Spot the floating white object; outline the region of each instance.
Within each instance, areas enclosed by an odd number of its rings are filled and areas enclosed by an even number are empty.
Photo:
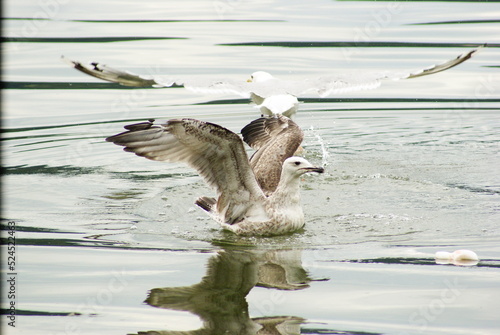
[[[460,249],[462,250],[457,250],[452,253],[444,251],[440,251],[435,253],[436,263],[440,264],[444,264],[465,265],[474,265],[478,263],[479,259],[476,253],[470,250]]]

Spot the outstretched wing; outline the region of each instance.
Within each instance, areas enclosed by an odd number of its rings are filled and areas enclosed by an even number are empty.
[[[471,58],[473,54],[477,52],[481,47],[460,55],[456,58],[437,65],[433,65],[425,68],[412,71],[407,71],[393,72],[389,71],[379,72],[355,72],[328,76],[324,76],[314,79],[307,79],[301,82],[296,81],[283,84],[285,90],[290,94],[297,96],[309,93],[316,93],[321,97],[325,97],[333,94],[378,88],[383,80],[391,80],[410,79],[429,75],[444,71],[454,67],[462,63]]]
[[[136,75],[127,71],[123,71],[109,67],[105,65],[94,62],[88,64],[84,64],[77,61],[70,60],[62,56],[61,59],[65,62],[73,67],[77,70],[94,77],[107,81],[121,84],[125,86],[140,87],[169,87],[174,85],[175,81],[174,79],[168,80],[164,80],[165,84],[160,84],[158,79],[154,79],[153,77]]]
[[[253,148],[257,150],[250,159],[250,163],[259,184],[264,193],[268,195],[275,191],[280,179],[283,162],[294,154],[299,147],[303,139],[304,134],[298,125],[293,121],[287,117],[282,115],[274,115],[276,116],[256,119],[242,129],[241,131],[244,141]]]
[[[199,93],[222,94],[234,94],[249,98],[255,83],[249,83],[244,80],[238,81],[234,81],[230,79],[183,79],[169,76],[157,75],[138,75],[128,71],[123,71],[97,62],[93,62],[89,64],[85,64],[78,61],[68,59],[62,55],[62,60],[79,71],[91,76],[107,81],[120,84],[125,86],[140,87],[165,87],[180,86],[192,91]]]
[[[460,64],[471,58],[471,56],[484,46],[482,46],[470,51],[462,54],[453,59],[440,64],[430,66],[430,67],[408,73],[404,73],[396,74],[396,78],[392,77],[388,77],[391,79],[410,79],[428,75],[433,74],[447,70]]]
[[[143,76],[115,69],[99,63],[93,63],[86,65],[76,61],[69,60],[63,57],[64,61],[80,71],[100,79],[128,86],[145,87],[158,87],[183,86],[187,89],[200,93],[226,93],[235,94],[247,98],[256,95],[262,98],[266,98],[281,94],[290,94],[296,96],[312,93],[324,97],[345,92],[372,89],[380,86],[381,81],[388,79],[394,80],[415,78],[433,74],[449,69],[462,63],[472,57],[480,48],[476,48],[444,63],[413,71],[393,72],[372,72],[352,73],[324,76],[318,78],[295,81],[282,80],[274,78],[265,81],[257,82],[238,81],[227,79],[183,79],[166,76]]]
[[[262,191],[259,187],[251,168],[242,142],[239,136],[225,128],[214,124],[192,119],[174,119],[157,125],[152,122],[146,122],[130,125],[125,127],[128,131],[106,138],[105,140],[125,147],[124,150],[152,160],[172,162],[183,162],[197,170],[207,183],[216,189],[219,196],[217,210],[225,222],[230,224],[240,221],[251,206],[258,206],[264,196]]]

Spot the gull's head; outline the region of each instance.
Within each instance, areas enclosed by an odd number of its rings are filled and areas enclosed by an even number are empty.
[[[283,175],[286,175],[298,177],[306,173],[310,172],[323,173],[325,168],[321,167],[314,166],[305,159],[301,157],[292,156],[286,159],[283,164]]]
[[[249,82],[255,82],[253,83],[263,82],[274,78],[272,75],[266,72],[262,71],[257,71],[253,73],[252,73],[251,77],[246,81]]]

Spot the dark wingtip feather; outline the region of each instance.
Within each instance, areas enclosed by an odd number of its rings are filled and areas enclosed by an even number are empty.
[[[264,124],[266,120],[265,116],[252,121],[241,130],[241,134],[245,142],[252,148],[263,136],[267,136]]]
[[[153,119],[152,119],[145,122],[138,123],[124,126],[124,128],[130,131],[135,131],[149,129],[153,124],[155,120]]]
[[[199,197],[195,202],[195,204],[204,210],[208,212],[212,212],[216,203],[216,199],[215,198],[207,197]]]
[[[292,128],[301,129],[291,119],[283,115],[274,115],[269,117],[264,117],[254,120],[244,127],[241,131],[243,139],[249,146],[257,150],[279,134],[284,130],[288,128]]]
[[[105,141],[110,142],[112,142],[116,144],[120,144],[118,140],[124,136],[121,136],[125,134],[129,134],[132,132],[150,129],[152,127],[155,120],[153,119],[147,120],[149,121],[128,125],[124,126],[124,128],[129,131],[124,132],[105,138]]]

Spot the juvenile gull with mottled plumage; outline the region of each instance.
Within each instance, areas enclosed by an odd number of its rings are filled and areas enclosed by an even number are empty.
[[[302,140],[302,131],[298,140],[286,140],[288,130],[293,136],[297,131],[298,127],[286,117],[281,116],[274,121],[256,121],[250,124],[244,133],[252,144],[260,147],[252,159],[254,166],[269,167],[269,171],[275,171],[277,161],[281,172],[272,180],[273,186],[267,187],[268,179],[255,177],[266,171],[255,173],[249,161],[241,138],[236,134],[218,125],[193,119],[174,119],[158,124],[150,121],[126,126],[127,131],[107,138],[106,140],[125,147],[124,150],[152,160],[186,163],[197,171],[209,185],[216,189],[217,199],[206,197],[199,198],[195,203],[205,210],[226,229],[241,235],[276,235],[292,232],[304,226],[304,216],[300,202],[299,184],[301,175],[308,172],[323,173],[323,168],[314,166],[303,158],[291,156]],[[281,138],[283,147],[275,146],[274,139]],[[276,161],[277,156],[281,157]]]

